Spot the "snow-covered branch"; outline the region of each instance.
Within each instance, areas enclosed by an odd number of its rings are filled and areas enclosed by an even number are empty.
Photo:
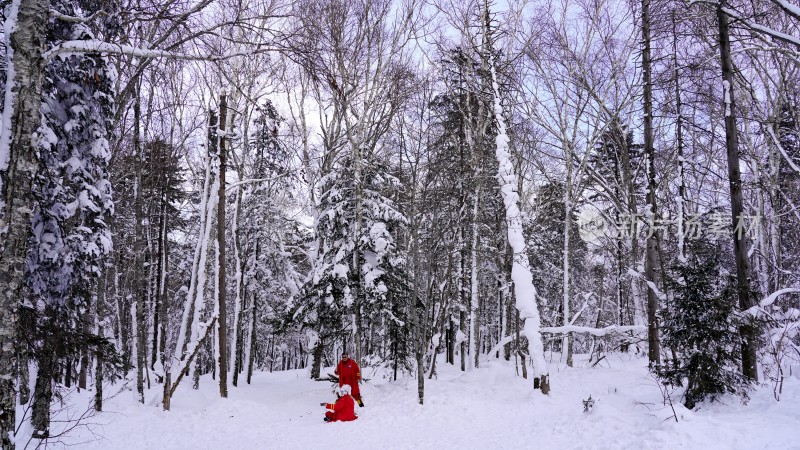
[[[660,300],[666,300],[667,296],[657,287],[655,283],[651,281],[646,279],[641,273],[629,267],[627,274],[635,278],[638,278],[646,282],[648,286],[656,295]]]
[[[584,296],[584,301],[581,307],[573,316],[569,323],[570,323],[570,325],[574,324],[583,312],[588,306],[588,301],[592,294],[590,292],[589,294]]]
[[[745,18],[735,10],[722,6],[722,11],[732,18],[736,19],[740,23],[746,27],[754,31],[770,37],[778,41],[800,48],[800,38],[778,31],[774,29],[751,21]]]
[[[800,293],[800,288],[785,288],[774,292],[763,299],[759,304],[752,307],[745,311],[745,314],[753,316],[757,316],[760,310],[767,307],[771,305],[781,296],[785,294],[792,293]]]
[[[86,17],[72,16],[64,14],[54,9],[50,9],[50,16],[54,18],[65,22],[76,23],[83,23],[90,22],[100,16],[106,16],[109,14],[103,10],[99,10],[91,15]]]
[[[134,56],[144,58],[160,58],[188,60],[220,61],[242,56],[249,56],[275,50],[270,47],[261,47],[248,51],[234,52],[221,55],[203,54],[193,54],[163,50],[142,48],[128,45],[112,43],[98,40],[73,40],[60,43],[43,54],[44,59],[48,60],[58,55],[77,53],[101,53]]]
[[[570,325],[569,326],[549,327],[540,328],[542,333],[556,334],[579,333],[585,333],[600,337],[610,334],[620,334],[628,332],[638,333],[647,331],[647,326],[643,325],[632,325],[628,326],[612,325],[602,328],[596,328]]]
[[[174,393],[183,377],[183,376],[189,372],[189,368],[198,352],[201,350],[206,339],[212,330],[214,330],[218,318],[213,316],[210,322],[201,324],[203,328],[203,334],[197,342],[191,342],[187,350],[187,354],[182,357],[179,361],[179,375],[172,385],[169,391],[171,397]]]
[[[791,16],[796,20],[800,21],[800,7],[792,4],[784,0],[770,0],[775,4],[785,11],[784,12]]]
[[[787,153],[781,144],[779,139],[775,134],[773,129],[767,125],[766,129],[768,133],[772,138],[774,143],[777,147],[787,163],[794,171],[800,174],[800,167],[797,166],[792,159]]]
[[[281,175],[279,176],[266,178],[248,179],[242,180],[229,184],[227,184],[227,188],[231,189],[247,184],[253,184],[267,182],[275,181],[281,179],[286,175]],[[231,192],[235,193],[234,191]]]
[[[499,351],[507,344],[513,341],[515,337],[514,335],[508,335],[503,338],[494,346],[490,349],[488,353],[486,353],[490,356],[486,359],[487,361],[491,359],[491,355]]]

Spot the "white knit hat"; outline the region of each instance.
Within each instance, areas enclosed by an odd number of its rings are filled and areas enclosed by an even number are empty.
[[[345,384],[341,386],[340,386],[339,390],[342,395],[346,394],[349,395],[351,394],[351,386],[346,384]]]

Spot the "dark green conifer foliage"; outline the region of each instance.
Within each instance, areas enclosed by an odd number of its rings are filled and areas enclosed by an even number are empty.
[[[704,400],[714,401],[724,394],[734,394],[747,399],[748,382],[742,375],[739,356],[741,340],[738,331],[742,321],[736,310],[737,301],[735,277],[725,267],[721,250],[712,243],[693,241],[688,246],[688,260],[672,267],[672,275],[667,282],[668,287],[674,294],[674,298],[664,313],[662,328],[665,348],[676,349],[678,359],[663,366],[657,375],[666,383],[684,387],[684,405],[691,409]]]

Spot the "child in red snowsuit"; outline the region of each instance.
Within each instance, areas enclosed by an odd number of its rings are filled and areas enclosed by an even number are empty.
[[[350,395],[350,385],[345,385],[337,389],[338,400],[334,403],[321,403],[320,406],[325,406],[328,410],[325,415],[324,420],[327,422],[344,421],[352,421],[358,418],[355,414],[354,409],[355,404],[353,399]]]
[[[357,363],[353,360],[349,358],[349,354],[347,352],[343,352],[341,361],[338,364],[335,370],[335,374],[339,375],[339,386],[342,387],[346,385],[350,386],[352,392],[352,396],[358,403],[360,407],[364,406],[361,396],[358,382],[360,381],[361,377],[360,369]]]

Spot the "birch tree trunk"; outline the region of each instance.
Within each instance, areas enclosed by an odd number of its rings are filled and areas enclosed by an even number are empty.
[[[565,148],[566,154],[566,178],[563,197],[564,209],[563,258],[563,284],[562,288],[563,292],[562,306],[563,312],[563,326],[570,326],[570,261],[569,257],[570,253],[570,222],[572,213],[571,198],[570,192],[572,180],[572,147]],[[566,333],[562,340],[562,357],[566,355],[566,363],[569,368],[573,366],[573,333]]]
[[[362,206],[363,202],[362,169],[362,150],[360,141],[353,143],[353,139],[351,139],[351,146],[353,150],[354,166],[355,200],[355,219],[353,227],[353,242],[354,248],[352,266],[353,273],[356,279],[353,284],[352,289],[353,293],[354,325],[354,336],[353,334],[355,356],[357,364],[362,364],[362,324],[361,309],[364,290],[362,272],[360,261],[360,257],[359,242],[361,238],[361,231],[363,216]],[[352,133],[349,129],[347,133]]]
[[[523,233],[522,216],[519,205],[518,183],[509,151],[509,140],[501,100],[497,75],[496,62],[492,56],[490,64],[494,102],[494,112],[498,130],[496,138],[496,155],[499,165],[497,178],[500,186],[505,208],[505,216],[508,226],[508,239],[514,253],[514,260],[511,274],[515,289],[516,305],[524,322],[523,333],[528,339],[528,351],[533,363],[534,388],[539,387],[545,395],[549,392],[549,383],[543,354],[544,350],[540,331],[541,325],[537,301],[537,293],[532,281],[532,275],[529,264],[526,244]],[[485,2],[485,14],[484,27],[485,33],[489,33],[489,11],[488,2]]]
[[[15,426],[17,363],[16,357],[17,337],[17,317],[19,304],[26,299],[25,267],[33,208],[32,184],[38,167],[38,157],[32,141],[32,135],[39,126],[44,64],[42,57],[49,3],[44,0],[13,0],[9,6],[4,26],[6,42],[6,85],[2,128],[0,135],[0,231],[0,273],[0,411],[0,449],[14,449],[12,438]]]
[[[472,233],[470,262],[471,266],[471,279],[470,286],[471,290],[470,305],[470,316],[469,321],[471,326],[470,331],[470,352],[474,352],[473,359],[474,368],[479,368],[480,330],[479,290],[478,271],[478,264],[479,226],[478,224],[480,208],[479,209],[481,192],[480,187],[480,181],[475,188],[472,222]]]
[[[467,265],[465,226],[460,225],[458,232],[459,267],[458,274],[459,318],[459,332],[463,334],[459,347],[460,359],[460,367],[462,372],[466,370],[466,364],[467,342],[465,338],[469,335],[469,331],[466,327],[466,314],[465,309],[469,303],[466,287]],[[461,211],[466,210],[466,202],[464,199]]]
[[[162,185],[158,213],[159,218],[158,225],[158,234],[156,242],[156,281],[153,305],[154,309],[153,330],[151,368],[155,370],[157,361],[161,370],[163,370],[165,349],[164,348],[166,327],[162,326],[166,310],[165,306],[166,300],[164,297],[167,271],[166,264],[166,221],[167,205],[168,201],[166,191],[166,187]],[[165,149],[159,146],[159,150],[163,152]],[[161,181],[166,184],[169,181]]]
[[[200,250],[197,269],[195,289],[192,309],[191,340],[187,348],[194,344],[198,348],[209,334],[213,335],[213,331],[206,328],[205,324],[201,323],[201,319],[205,306],[206,260],[211,239],[211,234],[214,212],[218,202],[219,179],[218,174],[213,170],[221,170],[218,158],[215,163],[214,158],[219,156],[219,141],[217,136],[218,118],[216,111],[209,111],[208,148],[209,153],[207,173],[207,178],[215,180],[208,190],[208,196],[207,207],[205,211],[204,226],[201,230]],[[189,364],[187,370],[193,371],[193,389],[199,389],[199,373],[197,366],[199,357],[194,359],[185,353],[183,358],[188,358]]]
[[[411,202],[411,237],[413,265],[413,285],[411,295],[411,311],[414,321],[415,335],[413,341],[417,375],[417,389],[418,401],[420,405],[424,405],[424,355],[425,335],[424,306],[420,299],[420,285],[421,281],[420,272],[419,237],[419,227],[416,210],[417,200],[416,196],[417,192],[417,180],[413,179],[413,192]]]
[[[648,187],[647,192],[648,210],[647,217],[649,228],[646,247],[645,272],[645,278],[648,284],[647,293],[648,349],[649,366],[654,367],[661,364],[660,351],[659,328],[657,313],[659,306],[659,299],[656,290],[655,268],[657,263],[657,236],[654,226],[657,215],[656,201],[655,162],[653,141],[652,92],[651,69],[650,9],[650,0],[642,0],[642,28],[644,49],[642,53],[644,92],[644,150],[647,163],[647,171]]]
[[[621,310],[620,319],[620,324],[626,324],[622,317],[627,313],[629,324],[634,324],[638,322],[640,311],[638,307],[639,304],[637,282],[629,276],[627,268],[639,271],[637,265],[639,250],[638,234],[639,230],[636,192],[637,188],[631,170],[631,151],[627,139],[623,138],[620,143],[621,148],[620,155],[620,171],[622,178],[624,195],[627,206],[627,213],[631,221],[630,238],[630,253],[626,256],[623,250],[622,235],[617,246],[619,263],[618,276],[619,306]],[[617,217],[618,223],[623,218],[624,213],[618,213]],[[627,277],[627,292],[624,292],[624,281]]]
[[[210,204],[215,204],[211,199],[212,194],[211,189],[212,167],[211,154],[213,149],[211,132],[216,128],[216,116],[212,113],[209,118],[209,128],[208,135],[209,148],[206,160],[206,170],[201,201],[200,214],[200,224],[198,232],[199,238],[195,247],[189,290],[187,294],[175,351],[175,355],[186,356],[187,348],[193,335],[193,328],[196,322],[196,303],[195,299],[204,288],[203,283],[205,278],[201,279],[200,274],[205,272],[205,266],[201,267],[201,260],[204,264],[207,249],[211,212],[213,208]]]

